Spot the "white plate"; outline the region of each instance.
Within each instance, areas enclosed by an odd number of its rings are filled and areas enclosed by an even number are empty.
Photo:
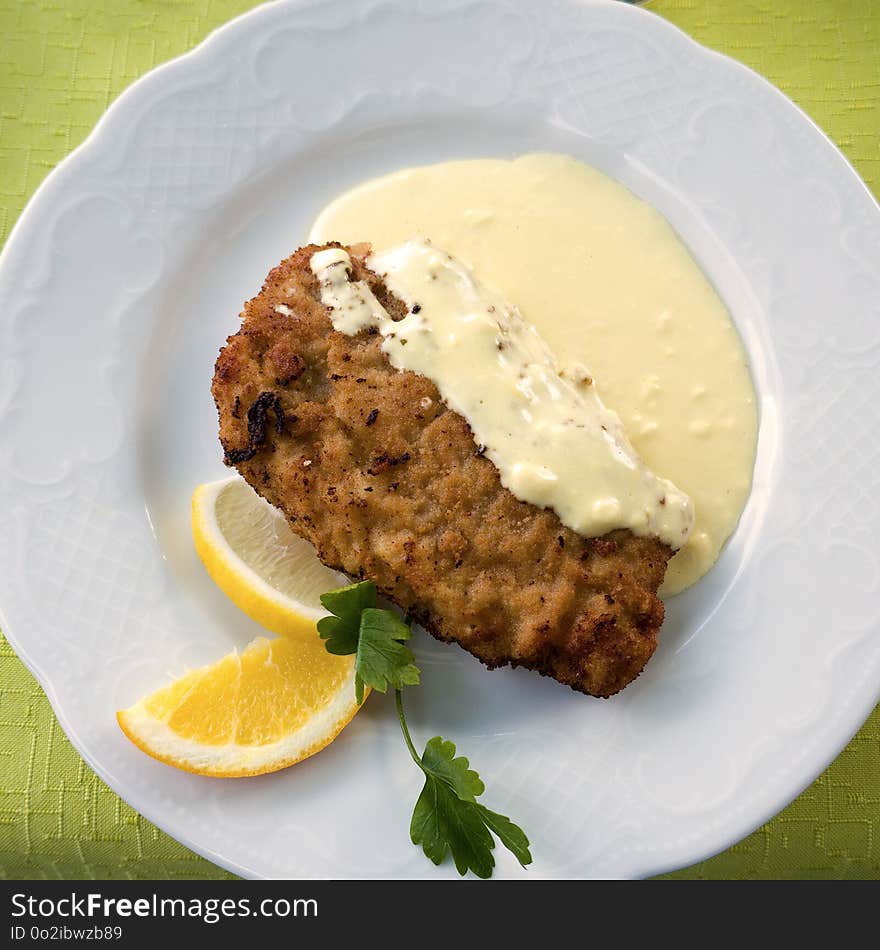
[[[756,74],[699,46],[662,19],[617,2],[386,2],[270,3],[222,28],[194,52],[149,74],[120,97],[84,145],[50,175],[17,224],[0,264],[0,597],[3,630],[44,686],[65,731],[97,773],[134,807],[188,846],[244,876],[455,877],[451,864],[436,870],[408,840],[408,820],[420,783],[399,737],[391,703],[377,696],[330,749],[289,771],[260,779],[219,781],[181,774],[142,755],[118,731],[113,713],[184,668],[212,660],[257,632],[209,581],[192,551],[187,511],[193,486],[223,474],[209,385],[218,348],[269,268],[299,244],[315,213],[329,198],[355,182],[398,167],[456,157],[513,155],[539,149],[568,152],[599,167],[657,206],[678,230],[728,304],[747,346],[760,399],[761,427],[754,490],[741,524],[714,571],[695,588],[670,602],[660,648],[642,678],[612,701],[593,701],[525,671],[488,672],[459,649],[416,638],[425,684],[407,696],[415,735],[452,737],[489,780],[486,802],[518,820],[532,837],[535,862],[527,877],[641,876],[692,863],[740,839],[790,801],[836,756],[876,704],[880,679],[878,428],[880,341],[880,213],[843,157],[797,108]],[[502,851],[500,876],[523,873]]]

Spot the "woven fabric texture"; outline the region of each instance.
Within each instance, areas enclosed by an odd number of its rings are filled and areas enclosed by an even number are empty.
[[[0,243],[31,195],[51,168],[82,140],[117,94],[148,69],[193,47],[213,28],[255,4],[241,0],[0,0]],[[221,878],[230,876],[159,831],[111,792],[80,759],[59,727],[45,695],[0,634],[0,878]],[[880,3],[871,0],[654,0],[647,5],[703,43],[745,62],[779,86],[833,138],[874,191],[880,194]],[[880,878],[880,712],[879,708],[832,766],[789,807],[748,838],[722,854],[671,876],[680,878]]]

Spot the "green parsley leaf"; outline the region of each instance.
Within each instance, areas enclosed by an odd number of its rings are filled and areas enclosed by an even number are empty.
[[[325,617],[318,621],[317,627],[320,637],[326,641],[325,646],[328,652],[335,655],[349,655],[357,652],[359,634],[362,611],[366,608],[374,608],[376,601],[376,587],[372,581],[364,581],[322,594],[320,598],[321,604],[335,616]]]
[[[490,877],[495,865],[493,832],[524,867],[532,862],[528,839],[524,832],[507,817],[491,811],[475,800],[486,790],[484,784],[465,756],[456,757],[456,745],[437,736],[427,742],[423,755],[418,757],[407,726],[401,693],[398,689],[396,700],[399,721],[410,755],[425,775],[425,783],[415,806],[410,825],[410,837],[414,844],[421,845],[426,856],[438,866],[450,852],[457,869],[462,876],[470,870],[482,879]]]
[[[356,654],[355,669],[355,689],[357,702],[362,704],[365,685],[384,693],[390,685],[396,689],[419,683],[419,672],[412,653],[403,643],[411,637],[411,628],[394,612],[376,607],[376,587],[372,581],[365,581],[322,594],[320,603],[334,615],[320,619],[317,626],[328,652],[338,655]]]
[[[431,777],[446,784],[458,798],[464,801],[473,802],[483,793],[485,787],[478,774],[469,768],[469,760],[464,757],[455,758],[456,746],[451,742],[445,741],[438,735],[429,740],[421,757],[421,768]]]
[[[421,844],[426,857],[439,865],[450,851],[459,874],[464,875],[470,870],[481,878],[489,878],[495,865],[493,832],[524,867],[532,861],[528,839],[523,831],[506,817],[491,811],[475,800],[486,789],[478,774],[469,768],[469,760],[464,757],[455,758],[456,746],[438,736],[429,740],[419,763],[427,779],[415,807],[410,825],[410,836],[414,844]],[[402,715],[402,705],[399,701],[398,708]]]
[[[421,844],[425,855],[438,866],[450,851],[459,874],[464,875],[471,869],[479,878],[490,878],[495,862],[492,853],[494,841],[474,803],[463,801],[443,782],[428,776],[414,810],[409,833],[414,844]]]
[[[529,840],[522,829],[505,816],[491,811],[479,803],[475,806],[479,811],[485,824],[499,839],[506,848],[514,854],[521,866],[525,867],[533,861],[529,848]]]
[[[384,694],[389,684],[396,689],[419,683],[419,668],[415,665],[413,653],[401,642],[410,638],[412,629],[395,614],[385,609],[368,608],[363,610],[361,616],[356,665],[356,687],[358,703],[362,701],[364,683]]]

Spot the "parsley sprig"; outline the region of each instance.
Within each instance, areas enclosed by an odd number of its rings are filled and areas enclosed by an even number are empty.
[[[358,703],[362,703],[365,685],[384,693],[390,686],[394,688],[399,722],[410,756],[424,774],[425,782],[414,809],[410,826],[410,838],[438,866],[450,852],[459,874],[464,875],[470,870],[480,878],[490,878],[495,864],[493,852],[496,836],[524,867],[532,862],[528,838],[522,830],[507,817],[490,810],[476,800],[485,790],[484,784],[465,756],[456,756],[456,745],[436,735],[428,741],[421,756],[417,752],[406,722],[401,689],[419,683],[420,673],[412,653],[405,643],[411,636],[410,624],[392,611],[376,607],[376,587],[372,581],[364,581],[323,594],[320,601],[332,615],[318,621],[318,630],[329,652],[338,655],[355,655],[355,689]]]
[[[419,670],[415,664],[413,654],[403,643],[411,637],[411,628],[398,615],[388,610],[376,608],[376,587],[372,581],[365,581],[322,594],[320,598],[322,604],[333,616],[321,618],[317,625],[320,637],[326,641],[325,646],[330,654],[341,655],[355,654],[355,687],[357,703],[362,704],[365,684],[383,693],[389,685],[397,689],[419,683]]]

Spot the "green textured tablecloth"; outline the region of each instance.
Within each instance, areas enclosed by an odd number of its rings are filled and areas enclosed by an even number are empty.
[[[21,209],[49,170],[87,135],[96,120],[119,92],[149,68],[194,46],[213,28],[255,4],[246,0],[0,0],[0,240],[4,240]],[[229,876],[158,831],[111,792],[80,759],[63,734],[42,691],[0,635],[0,875],[10,878],[58,877],[75,878],[215,878]],[[837,142],[876,194],[880,189],[880,0],[654,0],[648,5],[701,41],[752,66],[784,90]],[[748,838],[721,855],[674,875],[680,877],[879,878],[880,866],[880,708],[832,766],[786,810]]]

